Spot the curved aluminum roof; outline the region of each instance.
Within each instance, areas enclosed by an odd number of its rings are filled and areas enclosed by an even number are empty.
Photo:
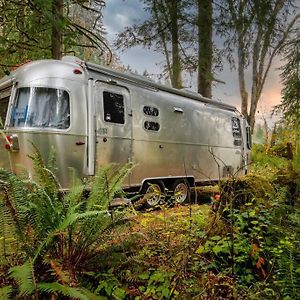
[[[225,109],[230,110],[236,111],[237,110],[234,106],[214,100],[205,97],[193,91],[181,90],[166,86],[155,82],[145,77],[139,75],[119,72],[109,68],[88,62],[85,62],[87,69],[92,71],[101,73],[112,77],[118,79],[125,81],[129,83],[150,88],[168,92],[174,94],[199,101],[205,103]]]

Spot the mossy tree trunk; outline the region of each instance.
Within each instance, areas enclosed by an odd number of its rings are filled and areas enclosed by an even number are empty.
[[[62,47],[63,43],[62,38],[63,34],[62,33],[62,29],[63,9],[63,0],[52,0],[52,13],[53,17],[51,43],[51,48],[52,58],[55,59],[61,59],[62,55]]]
[[[204,96],[210,98],[212,97],[212,82],[213,78],[212,73],[213,46],[212,41],[212,26],[213,0],[197,0],[198,10],[198,21],[197,19],[198,27],[198,92]]]

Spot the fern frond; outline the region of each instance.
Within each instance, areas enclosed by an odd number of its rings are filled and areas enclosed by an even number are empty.
[[[99,170],[92,185],[90,194],[87,200],[86,211],[107,211],[109,204],[112,200],[117,192],[121,190],[122,183],[125,177],[127,176],[131,169],[132,164],[127,164],[120,168],[117,164],[111,164],[113,165],[106,166]],[[113,220],[110,214],[102,214],[93,216],[93,219],[86,218],[80,221],[79,227],[77,228],[78,232],[78,249],[89,246],[90,247],[96,244],[101,240],[102,232],[112,224]]]
[[[118,191],[119,193],[122,189],[122,185],[125,179],[131,171],[133,166],[132,163],[127,163],[121,167],[117,166],[117,167],[112,174],[110,181],[110,186],[109,184],[110,189],[110,193],[111,197],[110,201],[114,199],[113,198]]]
[[[11,220],[13,220],[16,231],[20,240],[24,240],[24,228],[26,224],[26,218],[28,198],[27,199],[28,191],[27,187],[24,182],[15,175],[5,170],[0,169],[0,184],[2,187],[4,197],[3,202],[9,212],[11,216]]]
[[[12,292],[12,286],[7,286],[0,288],[0,299],[5,300],[9,300],[11,296]]]
[[[110,214],[106,211],[86,211],[88,212],[80,213],[75,213],[70,215],[66,217],[64,221],[60,224],[59,229],[60,230],[64,230],[69,226],[70,226],[78,220],[81,219],[86,219],[84,218],[90,219],[91,217],[100,216],[102,217]]]
[[[72,187],[65,197],[64,196],[63,202],[67,207],[71,207],[78,204],[78,203],[82,203],[82,199],[84,188],[84,186],[82,185],[79,185]]]
[[[106,201],[102,203],[105,198],[106,200],[109,198],[108,191],[109,185],[108,178],[108,174],[112,166],[110,165],[111,166],[108,165],[100,169],[96,175],[94,179],[87,203],[87,209],[92,209],[92,207],[96,204],[101,205],[105,208],[107,205]]]
[[[36,251],[34,256],[33,261],[37,261],[36,260],[44,250],[46,247],[50,245],[54,238],[54,237],[63,232],[70,226],[77,221],[81,219],[86,219],[84,218],[90,219],[91,217],[108,214],[107,213],[106,211],[87,211],[89,212],[81,213],[76,213],[68,215],[64,218],[60,224],[58,224],[56,228],[51,231],[47,232],[46,237],[40,244]]]
[[[21,295],[29,295],[33,294],[36,289],[34,275],[34,269],[32,263],[28,261],[26,261],[23,265],[10,268],[9,273],[9,277],[15,280],[18,284],[19,290]]]
[[[122,183],[127,175],[128,175],[132,168],[132,164],[128,163],[120,168],[118,165],[114,164],[101,168],[98,173],[95,177],[88,200],[87,205],[88,209],[92,209],[92,207],[96,205],[101,209],[108,209],[109,204],[113,199],[115,193],[121,190]]]
[[[40,283],[37,285],[39,290],[46,293],[51,294],[58,294],[75,299],[85,300],[89,300],[88,296],[81,292],[80,288],[76,288],[62,285],[62,284],[55,282],[51,283]]]
[[[49,157],[48,155],[47,168],[53,173],[55,173],[56,172],[58,168],[57,167],[56,155],[56,151],[54,147],[52,146],[50,150]]]
[[[26,185],[23,180],[19,178],[14,174],[6,170],[2,169],[0,169],[0,177],[1,185],[7,187],[7,191],[10,196],[14,199],[14,204],[15,202],[16,206],[22,207],[26,206],[27,200],[27,192],[28,190]]]
[[[281,289],[281,295],[291,297],[291,299],[298,299],[300,294],[299,292],[300,280],[299,274],[300,266],[300,256],[298,252],[299,247],[298,238],[296,235],[291,234],[290,237],[291,240],[286,240],[281,244],[280,248],[283,250],[278,257],[276,263],[276,272],[277,282]]]
[[[17,246],[18,236],[16,232],[15,223],[10,212],[6,206],[5,203],[5,198],[6,196],[0,194],[0,264],[6,264],[9,257],[13,256],[15,252],[18,247]]]
[[[29,225],[33,229],[32,233],[32,237],[36,240],[43,240],[46,236],[48,231],[50,231],[57,227],[57,224],[60,222],[62,207],[63,209],[62,202],[57,199],[52,199],[46,192],[44,188],[33,181],[32,181],[27,184],[31,185],[27,193],[27,202],[24,206],[24,210],[23,212],[26,223],[27,229]],[[28,238],[27,234],[25,238]]]
[[[57,197],[60,186],[55,176],[50,170],[45,167],[45,164],[38,148],[32,143],[31,142],[33,149],[33,153],[32,155],[28,155],[28,157],[32,159],[35,173],[35,176],[38,183],[45,188],[46,191],[51,197],[52,198],[56,199]]]

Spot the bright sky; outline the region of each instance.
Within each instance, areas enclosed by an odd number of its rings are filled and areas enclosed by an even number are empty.
[[[142,6],[139,0],[108,0],[103,14],[104,16],[104,24],[107,30],[108,40],[112,41],[115,37],[117,33],[122,31],[127,26],[129,26],[137,21],[137,20],[145,18],[146,13],[143,11]],[[141,75],[145,69],[151,74],[160,74],[160,69],[159,64],[163,61],[163,57],[155,52],[136,47],[119,53],[121,61],[125,66],[129,65],[133,70],[137,70]],[[231,71],[227,65],[225,65],[224,70],[216,75],[218,79],[225,82],[225,84],[217,84],[213,90],[213,97],[222,101],[237,106],[240,110],[240,101],[238,79],[236,71]],[[280,81],[278,67],[280,64],[278,59],[270,71],[269,76],[264,88],[260,103],[258,106],[258,110],[265,113],[271,110],[272,106],[280,103],[281,96],[280,95],[281,86]],[[250,94],[251,92],[250,86],[248,86],[249,92]]]

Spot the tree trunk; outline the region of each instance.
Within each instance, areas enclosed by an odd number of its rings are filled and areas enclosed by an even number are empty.
[[[210,98],[212,97],[212,78],[213,80],[212,71],[213,48],[212,39],[212,16],[213,10],[212,6],[213,0],[198,0],[198,56],[198,92],[204,96]]]
[[[170,28],[171,35],[172,51],[172,67],[171,82],[173,87],[176,88],[182,88],[181,67],[179,48],[179,39],[178,18],[178,1],[176,0],[169,1],[169,5],[171,25]]]
[[[52,12],[53,20],[52,27],[51,44],[51,48],[52,58],[55,59],[61,59],[62,55],[62,25],[61,25],[63,13],[63,0],[52,0]]]
[[[240,41],[239,40],[238,57],[238,76],[240,92],[241,100],[241,111],[245,118],[248,119],[248,94],[245,79],[245,59],[243,51],[241,47],[244,47],[242,40],[242,37],[239,37]]]

